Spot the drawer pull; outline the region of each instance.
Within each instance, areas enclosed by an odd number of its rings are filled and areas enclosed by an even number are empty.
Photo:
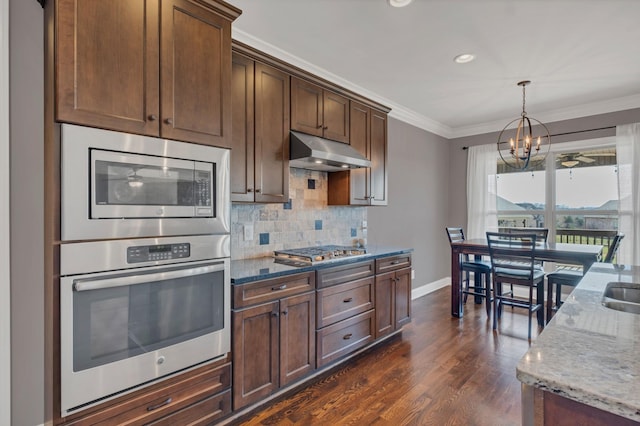
[[[167,398],[167,399],[155,405],[154,405],[147,407],[147,411],[153,411],[164,406],[169,404],[172,402],[172,398],[170,397]]]
[[[350,333],[343,336],[344,341],[345,340],[347,340],[351,339],[352,335],[352,333]]]
[[[396,265],[401,263],[401,261],[399,260],[394,260],[396,261],[393,261],[389,264],[393,265]]]
[[[348,303],[352,301],[353,299],[354,298],[350,297],[343,300],[344,303]]]
[[[287,285],[285,284],[283,284],[277,287],[272,287],[271,290],[274,291],[283,290],[287,288]]]

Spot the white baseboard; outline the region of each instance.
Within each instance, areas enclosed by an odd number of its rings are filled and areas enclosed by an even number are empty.
[[[445,287],[450,286],[451,281],[450,277],[447,277],[431,283],[426,284],[416,288],[412,288],[411,299],[413,300]]]

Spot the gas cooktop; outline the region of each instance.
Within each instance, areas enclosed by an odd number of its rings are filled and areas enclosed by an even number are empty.
[[[362,255],[366,254],[366,249],[348,246],[328,245],[323,246],[318,246],[294,249],[274,250],[275,261],[293,266],[307,266],[324,262]]]

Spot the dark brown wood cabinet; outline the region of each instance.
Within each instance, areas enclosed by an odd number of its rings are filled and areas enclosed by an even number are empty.
[[[355,101],[351,101],[350,110],[350,145],[372,162],[370,168],[358,169],[329,173],[328,178],[328,205],[387,205],[388,201],[387,188],[387,114],[368,107]]]
[[[411,320],[410,314],[411,300],[411,255],[400,255],[392,256],[376,260],[375,296],[376,300],[376,338],[382,337],[400,329]]]
[[[316,367],[315,326],[315,294],[314,290],[315,286],[315,273],[311,272],[237,286],[234,290],[234,310],[232,315],[233,329],[233,406],[236,410],[249,404],[257,402],[285,386],[298,380],[314,371]],[[254,307],[252,303],[267,301]]]
[[[146,0],[142,1],[118,0],[99,2],[88,0],[59,0],[56,4],[56,120],[77,124],[225,147],[230,147],[231,140],[231,22],[242,12],[228,4],[214,1],[170,0]]]
[[[324,366],[357,350],[374,341],[375,337],[375,325],[374,260],[321,269],[317,271],[317,283],[319,288],[317,296],[317,359],[318,367]]]
[[[79,416],[75,415],[64,419],[62,423],[69,426],[117,424],[152,424],[156,425],[185,424],[208,424],[231,413],[231,367],[229,363],[215,363],[174,377],[153,385],[146,389],[138,391],[97,407],[88,409]]]
[[[233,125],[231,163],[231,200],[237,202],[275,202],[282,203],[288,201],[289,179],[289,150],[290,90],[289,75],[277,69],[234,52],[232,63],[232,104],[233,110],[232,119]]]
[[[350,102],[348,98],[296,77],[292,77],[291,82],[291,129],[345,143],[349,143],[349,106]]]

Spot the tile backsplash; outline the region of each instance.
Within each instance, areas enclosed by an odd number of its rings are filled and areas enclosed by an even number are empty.
[[[290,172],[290,201],[283,204],[249,204],[233,203],[231,210],[231,256],[232,260],[269,256],[276,250],[287,248],[296,248],[326,244],[355,245],[358,240],[366,240],[366,231],[362,225],[367,219],[367,207],[339,207],[327,205],[327,197],[328,179],[327,172],[314,171],[292,168]],[[245,239],[245,227],[250,231],[251,239]]]

